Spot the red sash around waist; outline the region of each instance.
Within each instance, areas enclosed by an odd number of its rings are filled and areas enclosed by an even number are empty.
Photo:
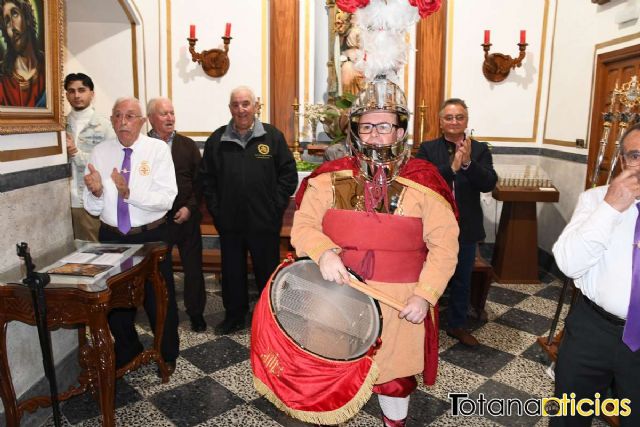
[[[427,249],[423,239],[423,227],[421,218],[399,216],[379,213],[375,214],[358,211],[331,209],[325,213],[323,220],[323,232],[342,248],[341,258],[344,264],[352,269],[366,280],[396,283],[404,283],[417,282],[427,255]]]

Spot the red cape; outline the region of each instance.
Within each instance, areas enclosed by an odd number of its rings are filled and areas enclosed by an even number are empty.
[[[426,160],[411,158],[400,172],[399,176],[411,180],[432,190],[444,197],[446,201],[450,204],[455,214],[458,219],[458,210],[451,190],[440,174],[436,166]],[[304,178],[295,196],[296,210],[300,207],[305,192],[308,185],[308,180],[324,173],[341,171],[342,170],[351,170],[355,176],[360,174],[359,162],[355,156],[351,156],[331,161],[322,163],[308,176]]]

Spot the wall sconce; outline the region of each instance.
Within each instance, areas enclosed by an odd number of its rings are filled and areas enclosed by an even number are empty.
[[[488,54],[492,45],[489,41],[490,30],[484,30],[484,42],[482,45],[485,55],[485,57],[482,68],[483,73],[486,79],[493,82],[500,82],[506,79],[510,72],[510,70],[521,66],[522,62],[526,55],[526,48],[528,45],[526,42],[526,30],[520,30],[519,55],[515,59],[508,55],[497,53]]]
[[[195,46],[197,39],[195,36],[195,25],[190,25],[190,37],[187,39],[189,43],[189,51],[192,57],[192,61],[200,63],[205,73],[210,76],[215,78],[224,76],[227,72],[230,64],[228,56],[229,45],[232,38],[230,37],[231,23],[226,24],[225,34],[222,38],[224,43],[224,50],[218,49],[205,50],[200,53],[195,52]]]

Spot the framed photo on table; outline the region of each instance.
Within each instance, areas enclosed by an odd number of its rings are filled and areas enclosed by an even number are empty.
[[[2,19],[0,25],[0,134],[55,132],[63,130],[62,74],[64,35],[63,0],[0,0]]]

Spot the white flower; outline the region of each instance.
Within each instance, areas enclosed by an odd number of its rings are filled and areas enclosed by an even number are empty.
[[[311,123],[322,121],[326,118],[326,106],[323,104],[304,104],[304,110],[303,115],[305,119]]]

